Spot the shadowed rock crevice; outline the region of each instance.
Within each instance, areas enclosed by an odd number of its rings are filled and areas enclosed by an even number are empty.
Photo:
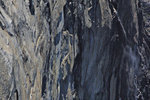
[[[44,75],[42,79],[42,97],[45,98],[44,94],[45,96],[46,94],[46,87],[47,77]]]
[[[35,10],[33,2],[33,0],[29,0],[29,7],[31,15],[35,15]]]
[[[13,92],[15,93],[16,100],[19,100],[19,97],[17,89]]]

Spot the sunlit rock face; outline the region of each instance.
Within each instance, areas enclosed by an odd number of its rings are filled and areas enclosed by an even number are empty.
[[[0,100],[150,100],[150,25],[150,0],[0,0]]]

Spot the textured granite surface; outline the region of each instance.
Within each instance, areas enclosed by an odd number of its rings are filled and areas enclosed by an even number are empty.
[[[0,100],[150,100],[150,0],[0,0]]]

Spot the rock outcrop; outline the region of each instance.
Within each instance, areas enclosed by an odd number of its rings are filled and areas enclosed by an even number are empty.
[[[0,0],[0,100],[149,100],[150,98],[150,19],[150,0]]]

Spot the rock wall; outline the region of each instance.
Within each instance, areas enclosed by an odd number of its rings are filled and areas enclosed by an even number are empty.
[[[149,58],[150,50],[150,0],[0,0],[0,100],[149,100],[150,98],[150,56]]]

